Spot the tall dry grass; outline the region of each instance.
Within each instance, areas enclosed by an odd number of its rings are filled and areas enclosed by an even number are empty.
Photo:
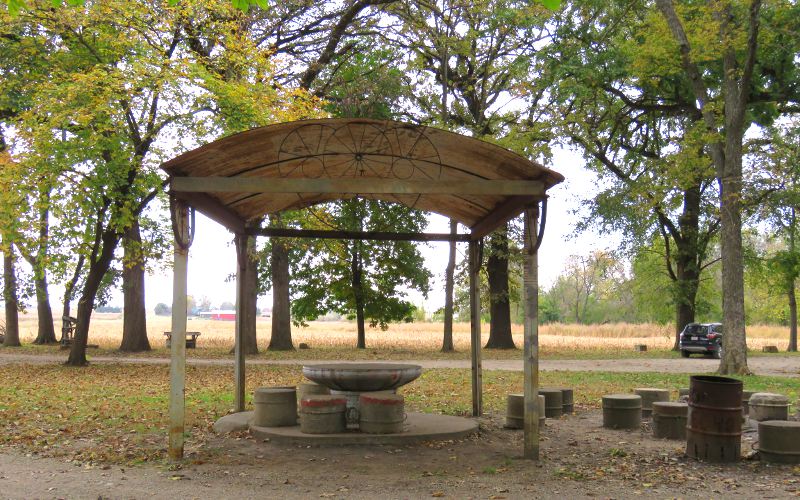
[[[673,341],[673,327],[669,325],[616,323],[599,325],[549,324],[538,327],[541,352],[598,351],[629,349],[635,344],[645,344],[652,350],[671,349]],[[392,324],[387,331],[367,327],[367,347],[375,349],[402,349],[416,351],[437,350],[442,345],[442,323]],[[344,321],[315,321],[304,327],[294,327],[292,333],[295,344],[302,342],[314,347],[347,348],[354,346],[356,337],[356,323]],[[198,347],[231,348],[233,344],[234,322],[189,319],[187,330],[201,332]],[[98,344],[103,348],[113,349],[119,346],[122,334],[122,315],[95,313],[90,328],[90,343]],[[776,345],[783,350],[788,343],[788,327],[769,325],[750,325],[747,331],[749,348],[759,350],[765,345]],[[170,317],[148,317],[148,337],[153,347],[164,346],[164,331],[170,330]],[[469,323],[455,323],[454,328],[454,343],[457,351],[469,350],[470,334]],[[22,342],[29,342],[35,339],[37,324],[35,315],[22,315],[20,321]],[[271,321],[259,318],[257,328],[260,349],[267,347],[271,330]],[[518,347],[523,343],[522,325],[513,325],[512,333]],[[484,340],[488,338],[489,326],[484,324],[482,330]],[[60,332],[60,322],[55,331]]]

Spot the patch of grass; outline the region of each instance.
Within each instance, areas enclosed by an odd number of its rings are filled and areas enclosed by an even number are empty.
[[[0,439],[0,446],[18,447],[26,451],[71,458],[83,462],[137,463],[164,459],[166,454],[168,412],[169,368],[161,365],[101,364],[80,368],[71,368],[56,364],[0,364],[0,402],[0,420],[4,426]],[[211,424],[233,409],[234,372],[232,366],[190,366],[186,370],[186,415],[187,449],[199,451],[210,436]],[[559,372],[540,372],[540,383],[544,386],[567,386],[573,388],[577,406],[599,408],[602,394],[631,392],[638,386],[671,388],[675,399],[678,388],[689,386],[688,375],[653,373]],[[470,371],[466,369],[434,369],[425,371],[420,378],[402,389],[409,410],[455,415],[469,415],[471,411]],[[523,376],[522,372],[484,371],[484,404],[487,412],[504,414],[507,393],[522,391]],[[246,391],[249,396],[256,387],[270,385],[296,385],[304,380],[299,366],[252,365],[247,369]],[[777,377],[750,376],[744,379],[745,389],[781,393],[794,401],[799,397],[797,380]]]

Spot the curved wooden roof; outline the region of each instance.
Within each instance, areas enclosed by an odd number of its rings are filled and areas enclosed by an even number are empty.
[[[291,122],[261,127],[220,139],[174,158],[161,166],[172,178],[172,190],[176,195],[235,231],[247,221],[268,214],[305,207],[327,201],[357,196],[398,202],[411,207],[444,215],[472,228],[490,229],[519,213],[524,207],[544,198],[546,190],[564,179],[562,175],[494,144],[435,128],[397,122],[366,119],[323,119]]]

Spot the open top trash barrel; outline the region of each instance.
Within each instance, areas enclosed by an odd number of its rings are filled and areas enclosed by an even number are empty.
[[[713,376],[691,376],[690,381],[689,408],[688,415],[686,455],[697,459],[712,462],[734,462],[739,460],[741,448],[742,394],[742,382],[732,378]]]

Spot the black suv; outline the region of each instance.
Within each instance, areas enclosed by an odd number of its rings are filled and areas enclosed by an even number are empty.
[[[722,338],[723,328],[721,323],[709,323],[705,324],[691,323],[686,325],[680,336],[679,342],[679,346],[682,357],[688,357],[693,353],[701,353],[705,355],[710,355],[717,359],[722,358]]]

